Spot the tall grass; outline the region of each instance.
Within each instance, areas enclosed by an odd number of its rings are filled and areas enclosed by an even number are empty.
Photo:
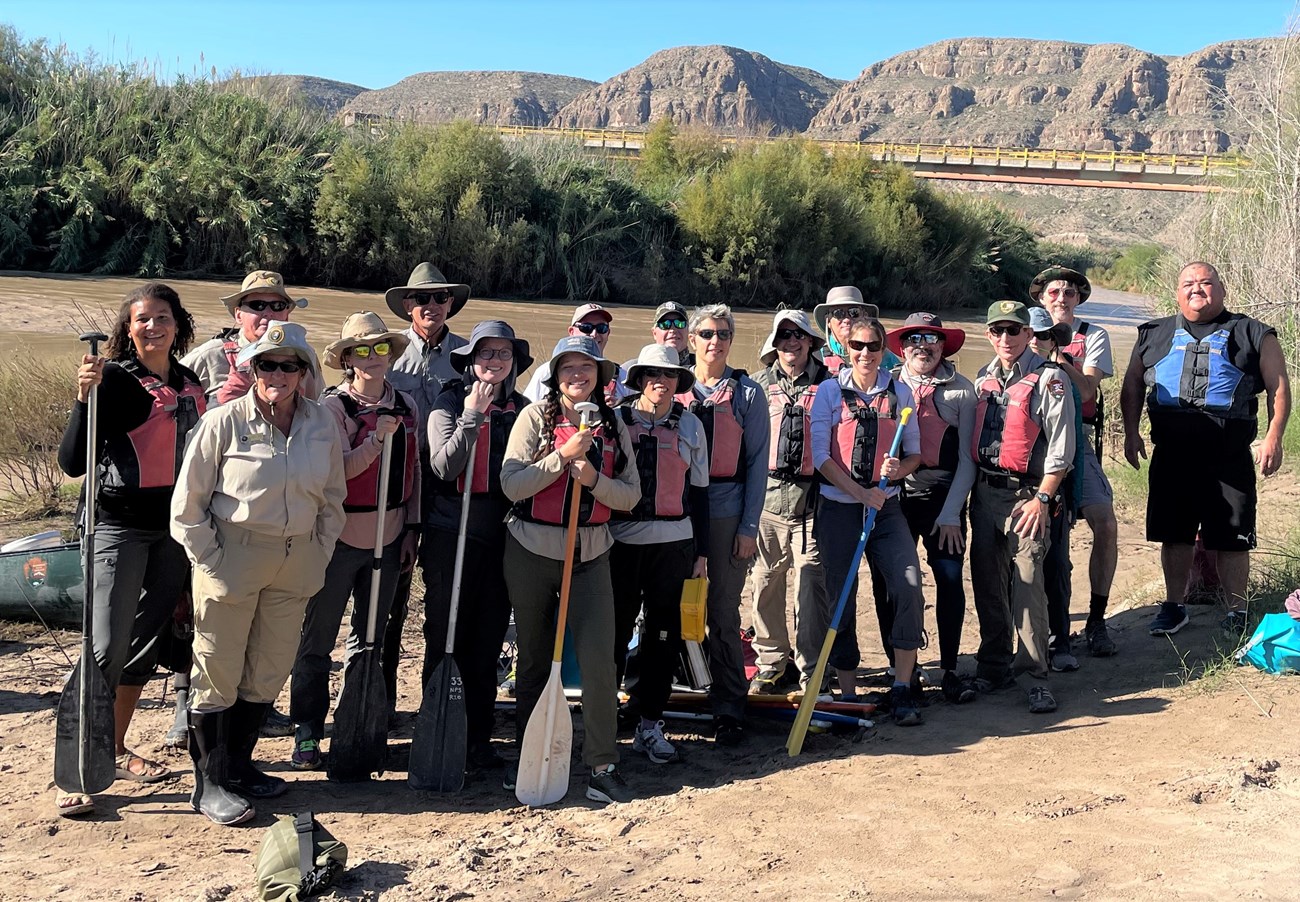
[[[52,514],[60,510],[60,491],[64,478],[57,462],[57,453],[74,395],[75,365],[69,361],[36,360],[0,363],[0,418],[6,426],[0,430],[0,521],[15,521]]]

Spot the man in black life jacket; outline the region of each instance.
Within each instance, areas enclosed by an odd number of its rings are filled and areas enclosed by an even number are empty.
[[[1074,270],[1054,265],[1038,274],[1030,284],[1029,295],[1043,305],[1055,323],[1070,326],[1070,339],[1056,350],[1048,360],[1060,367],[1078,389],[1082,405],[1083,433],[1078,439],[1083,445],[1082,467],[1075,475],[1082,485],[1077,511],[1086,520],[1094,537],[1089,562],[1091,593],[1085,635],[1090,655],[1106,658],[1116,653],[1117,647],[1109,635],[1104,619],[1117,562],[1117,528],[1111,487],[1098,457],[1104,433],[1101,382],[1114,374],[1110,337],[1103,327],[1077,318],[1074,310],[1088,299],[1092,287],[1085,276]],[[1053,656],[1053,669],[1070,671],[1078,666],[1069,650],[1067,634],[1064,652]]]
[[[1031,713],[1051,713],[1057,704],[1047,684],[1049,621],[1043,574],[1052,506],[1057,503],[1061,483],[1072,464],[1075,448],[1073,397],[1062,371],[1033,352],[1029,313],[1023,302],[1006,300],[993,303],[988,310],[986,334],[996,356],[976,377],[977,410],[971,452],[978,468],[971,510],[971,574],[981,637],[975,687],[989,692],[1015,681],[1028,692]]]
[[[1226,292],[1216,267],[1200,261],[1187,264],[1179,273],[1176,291],[1179,314],[1143,323],[1124,379],[1121,401],[1125,430],[1125,457],[1135,469],[1147,453],[1139,428],[1144,392],[1151,428],[1152,445],[1146,526],[1147,540],[1159,543],[1167,597],[1150,626],[1151,635],[1172,635],[1188,622],[1184,596],[1198,532],[1206,549],[1217,552],[1218,568],[1229,610],[1222,627],[1236,641],[1247,629],[1246,600],[1250,550],[1255,547],[1256,463],[1265,478],[1278,471],[1283,459],[1282,441],[1290,411],[1289,383],[1281,347],[1273,327],[1225,308]],[[1256,454],[1251,453],[1258,429],[1258,394],[1266,393],[1269,426]]]

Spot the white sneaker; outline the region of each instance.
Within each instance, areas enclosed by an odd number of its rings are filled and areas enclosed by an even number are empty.
[[[648,729],[636,728],[632,747],[634,751],[645,753],[652,762],[658,764],[668,763],[676,758],[676,749],[663,735],[664,720],[659,720],[654,726]]]

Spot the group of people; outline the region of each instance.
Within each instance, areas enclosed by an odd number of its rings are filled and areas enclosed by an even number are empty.
[[[424,581],[424,686],[442,658],[452,604],[460,605],[452,646],[465,691],[467,769],[516,773],[491,744],[501,644],[514,614],[518,741],[551,671],[571,491],[579,500],[569,622],[581,679],[587,798],[608,804],[634,796],[618,767],[620,724],[632,730],[632,750],[662,764],[678,757],[662,720],[683,655],[680,607],[685,580],[707,578],[708,695],[718,744],[742,743],[748,693],[829,691],[809,684],[839,596],[848,596],[829,661],[840,700],[858,700],[858,539],[870,522],[864,551],[892,681],[886,704],[897,725],[920,725],[925,634],[918,540],[934,578],[942,697],[958,704],[1018,683],[1035,714],[1056,710],[1048,674],[1078,669],[1071,642],[1069,528],[1081,516],[1093,532],[1085,645],[1094,657],[1116,654],[1104,619],[1117,556],[1112,491],[1101,468],[1102,382],[1114,371],[1106,329],[1075,316],[1092,289],[1082,273],[1051,266],[1028,285],[1030,304],[1004,299],[989,306],[985,332],[993,357],[972,383],[952,363],[968,336],[924,311],[888,331],[857,287],[834,287],[813,312],[778,310],[752,376],[729,359],[737,327],[728,306],[659,304],[640,355],[622,365],[604,356],[614,315],[595,303],[577,307],[568,330],[521,391],[517,382],[534,364],[531,347],[503,320],[482,320],[463,339],[449,327],[471,292],[423,262],[384,301],[408,327],[395,332],[373,311],[350,315],[322,361],[343,379],[331,388],[303,327],[288,320],[300,305],[277,272],[253,271],[225,302],[235,326],[194,349],[194,322],[171,287],[149,282],[125,297],[103,357],[84,356],[59,462],[70,476],[84,475],[89,392],[99,393],[94,654],[113,691],[118,779],[154,782],[171,776],[167,767],[129,749],[125,735],[141,689],[161,660],[177,659],[177,727],[196,765],[192,806],[218,824],[240,824],[287,785],[252,762],[260,731],[287,680],[295,735],[290,765],[307,771],[323,766],[331,655],[350,598],[349,656],[361,650],[373,596],[390,706],[395,705],[397,656],[417,561]],[[1218,554],[1229,610],[1225,625],[1240,635],[1254,519],[1257,394],[1267,393],[1269,421],[1258,463],[1265,476],[1278,469],[1290,400],[1280,346],[1270,327],[1224,308],[1224,286],[1212,265],[1193,262],[1178,277],[1179,314],[1144,325],[1122,386],[1126,457],[1135,467],[1146,450],[1137,428],[1145,395],[1153,445],[1147,538],[1160,542],[1168,592],[1150,633],[1173,634],[1187,622],[1183,594],[1195,541]],[[969,550],[980,641],[973,675],[957,669],[966,604],[961,571]],[[757,673],[747,679],[740,597],[751,579]],[[59,814],[92,812],[91,796],[59,792]],[[465,577],[453,599],[459,545]],[[175,624],[193,622],[188,646]],[[785,604],[793,571],[794,611]]]

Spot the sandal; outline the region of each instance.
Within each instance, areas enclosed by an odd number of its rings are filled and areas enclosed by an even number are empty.
[[[129,750],[116,758],[116,779],[149,784],[160,782],[172,776],[171,770],[163,764],[147,759]],[[131,769],[131,765],[136,761],[140,762],[142,769],[138,771]]]
[[[93,799],[90,795],[82,793],[70,793],[59,790],[56,795],[56,805],[58,816],[70,818],[94,813],[95,807]]]

